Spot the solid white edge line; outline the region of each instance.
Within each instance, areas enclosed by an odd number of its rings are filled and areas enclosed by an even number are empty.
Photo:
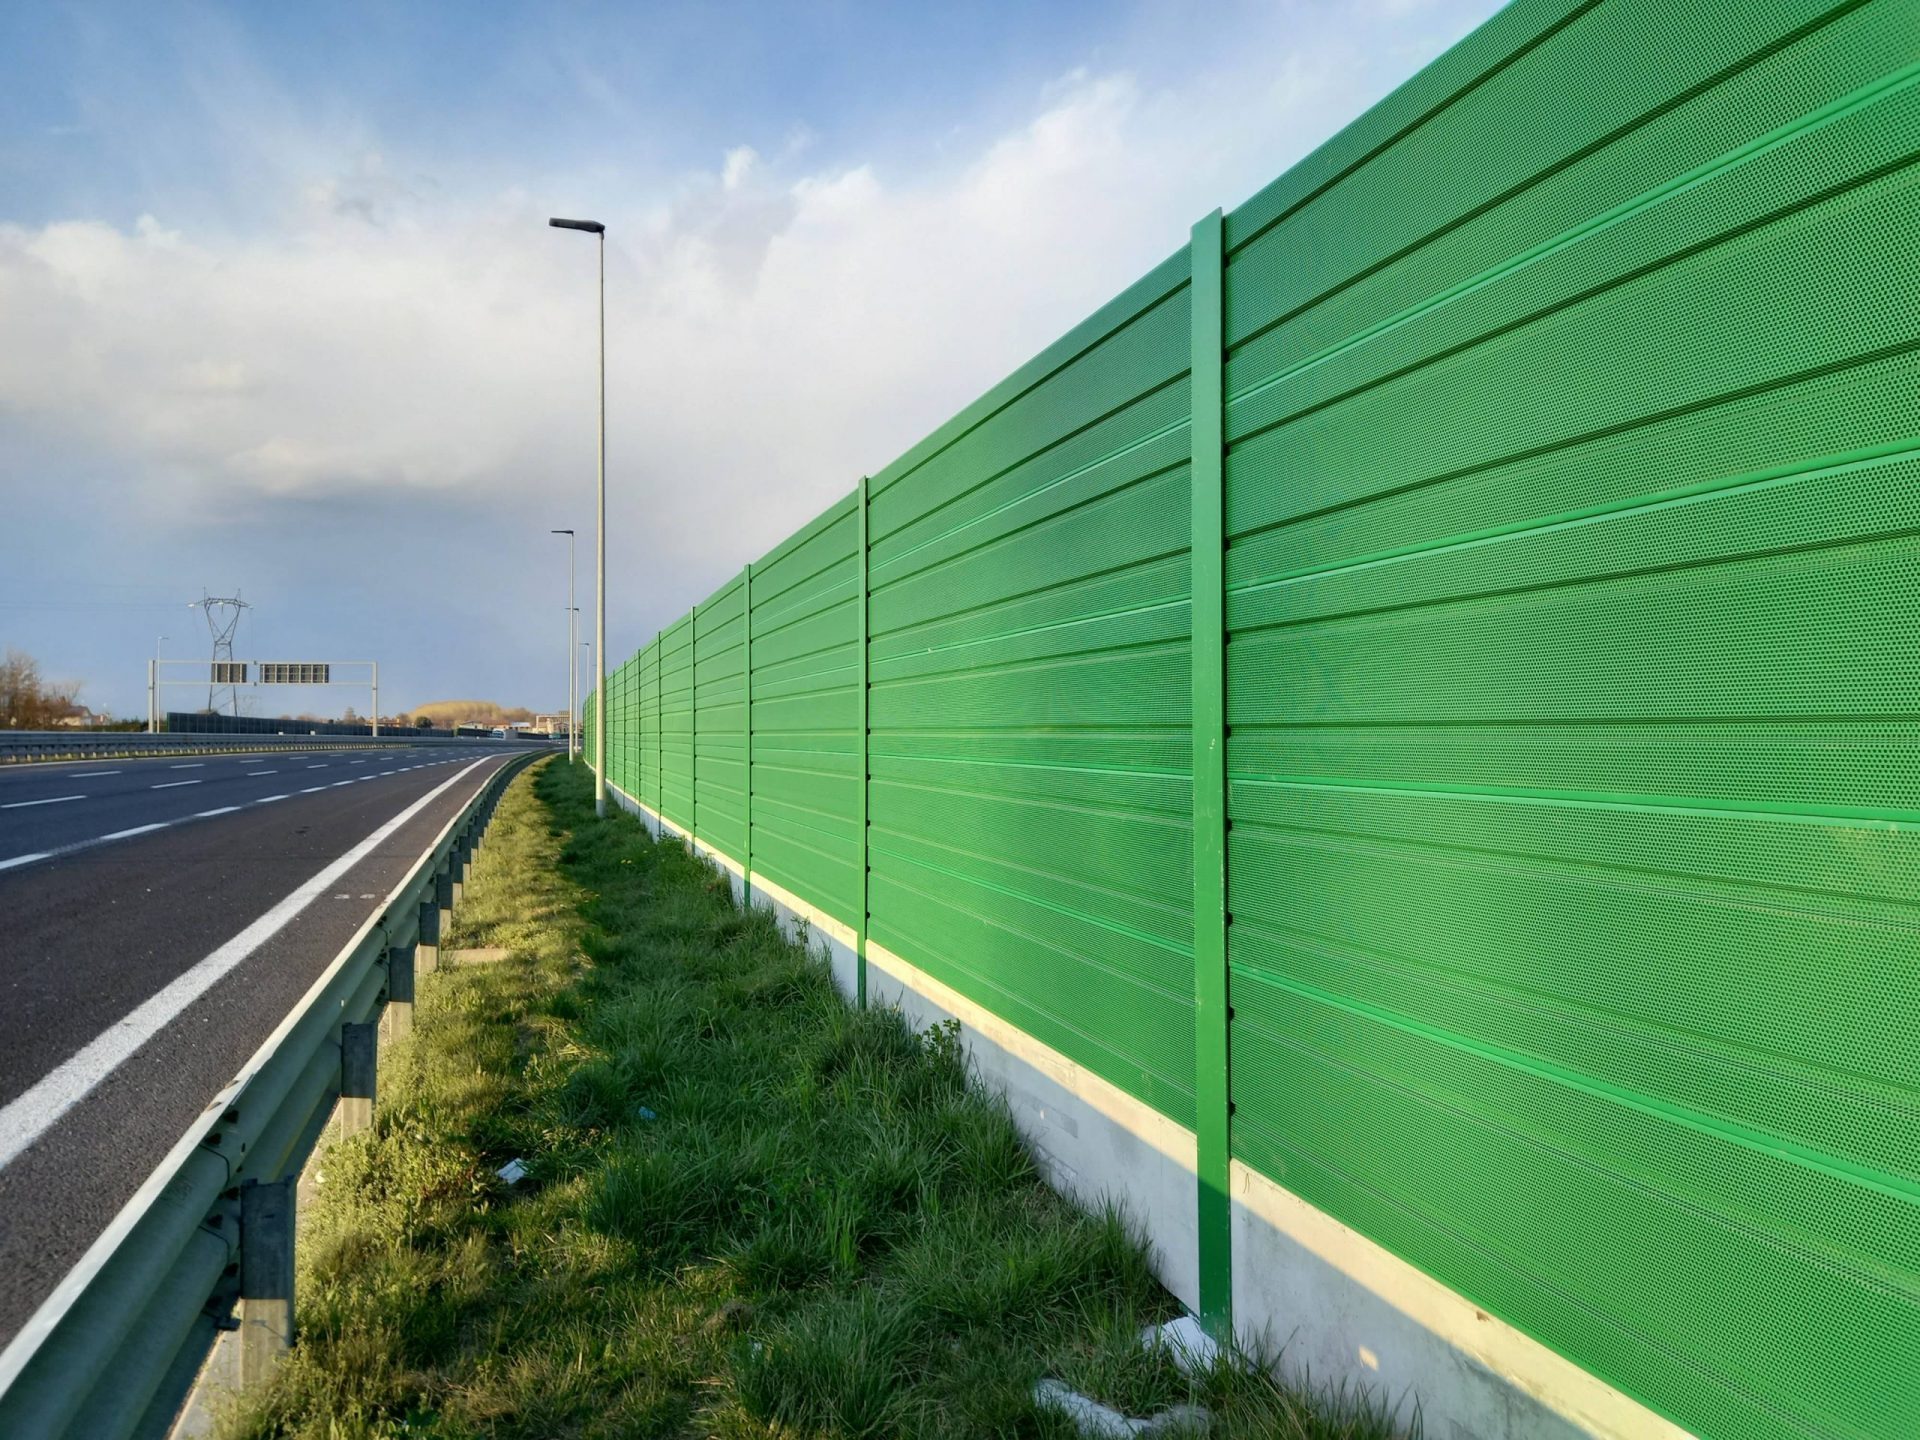
[[[23,855],[0,861],[0,871],[32,863],[36,861],[48,858],[49,852]]]
[[[0,1172],[130,1057],[175,1020],[188,1007],[290,923],[340,877],[484,760],[478,760],[404,809],[283,898],[227,942],[175,978],[0,1109]]]
[[[309,794],[318,793],[324,790],[327,786],[323,784],[319,786],[307,788],[300,791],[301,794]]]
[[[192,818],[209,818],[237,811],[240,807],[223,807],[201,812],[196,812]]]
[[[71,1308],[116,1249],[227,1110],[232,1100],[263,1066],[410,882],[418,861],[375,909],[295,1006],[223,1089],[216,1094],[181,1138],[0,1353],[0,1395],[4,1395],[46,1337]],[[482,757],[419,800],[403,814],[413,813],[492,757]],[[459,819],[458,811],[421,853],[423,860],[446,839]]]
[[[258,804],[270,803],[288,798],[290,797],[286,794],[269,796],[257,798],[253,803]]]
[[[9,810],[17,808],[27,808],[46,804],[63,803],[80,800],[88,797],[81,795],[69,795],[33,800],[0,804],[0,810]]]

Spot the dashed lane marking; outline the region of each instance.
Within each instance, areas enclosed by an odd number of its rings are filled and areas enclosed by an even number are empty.
[[[82,795],[70,795],[58,797],[52,797],[35,800],[15,802],[0,805],[0,810],[6,810],[81,800],[88,797]]]
[[[485,763],[478,760],[396,814],[260,915],[240,932],[104,1030],[98,1036],[0,1108],[0,1173],[154,1036],[174,1023],[182,1012],[279,933],[304,909],[431,804]]]
[[[182,786],[203,783],[198,779],[193,779],[174,782],[166,782],[151,786],[152,789],[175,788]]]

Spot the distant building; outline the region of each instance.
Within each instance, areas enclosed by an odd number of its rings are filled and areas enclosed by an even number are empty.
[[[530,727],[534,733],[541,733],[553,736],[567,736],[570,729],[569,716],[564,714],[535,715]]]

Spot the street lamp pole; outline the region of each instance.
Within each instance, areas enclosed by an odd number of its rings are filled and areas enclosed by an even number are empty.
[[[606,497],[605,310],[604,225],[595,221],[552,218],[549,226],[592,233],[597,237],[599,257],[599,425],[596,548],[597,587],[594,656],[594,680],[597,699],[595,722],[595,816],[605,818],[607,807],[606,764],[605,630],[606,616]]]
[[[156,639],[154,659],[149,664],[149,720],[147,734],[157,734],[158,703],[157,670],[161,657],[163,644],[169,637],[161,633]]]
[[[577,757],[577,650],[575,629],[577,610],[575,599],[575,531],[571,529],[554,529],[549,533],[567,536],[569,543],[567,630],[567,655],[568,757],[571,764]]]

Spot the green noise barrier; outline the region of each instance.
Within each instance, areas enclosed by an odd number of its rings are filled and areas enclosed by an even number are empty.
[[[1654,1410],[1704,1437],[1920,1436],[1920,218],[1920,5],[1910,0],[1518,0],[1271,186],[1223,216],[1066,337],[676,621],[608,679],[610,779],[684,829],[1196,1133],[1204,1318],[1231,1323],[1229,1169],[1248,1166]]]

